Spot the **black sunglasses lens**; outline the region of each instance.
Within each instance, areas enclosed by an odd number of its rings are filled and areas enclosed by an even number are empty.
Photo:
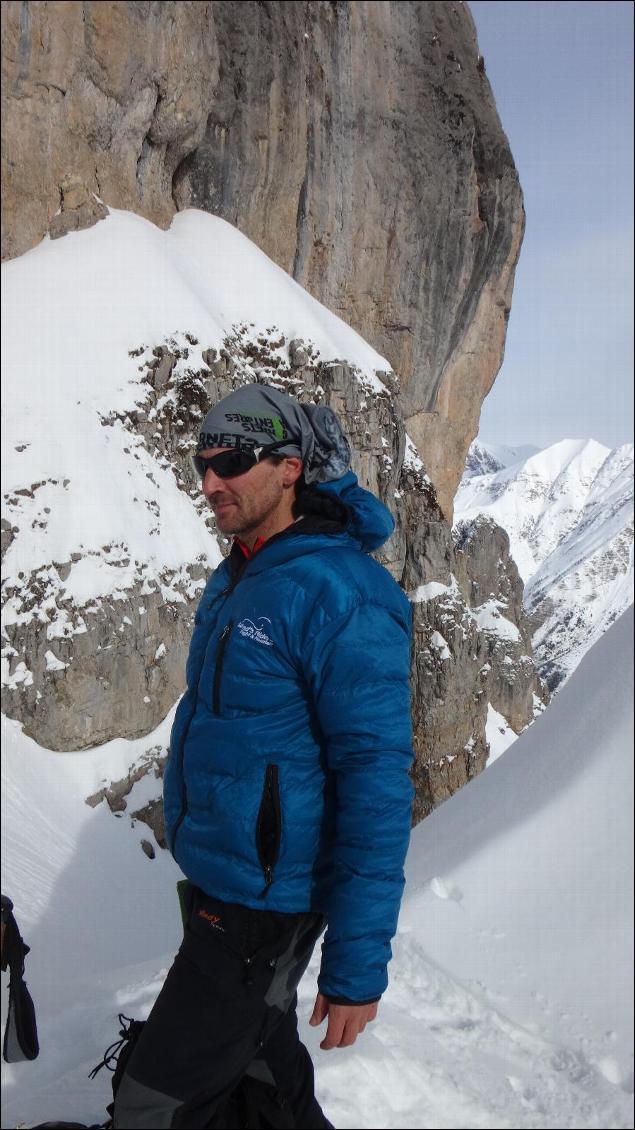
[[[245,473],[253,467],[257,461],[256,456],[250,453],[237,451],[227,451],[206,459],[197,455],[193,457],[193,464],[202,480],[210,467],[219,478],[229,478],[238,476]]]
[[[245,473],[253,467],[257,461],[255,456],[249,453],[237,451],[222,453],[214,458],[215,465],[213,468],[220,478],[230,478]]]

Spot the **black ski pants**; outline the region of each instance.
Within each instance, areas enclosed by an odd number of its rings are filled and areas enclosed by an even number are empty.
[[[297,1033],[296,990],[325,922],[321,915],[311,913],[291,914],[256,910],[216,900],[189,884],[186,899],[187,910],[183,942],[125,1070],[115,1099],[114,1130],[161,1130],[172,1127],[197,1128],[212,1125],[232,1091],[245,1074],[273,1085],[284,1098],[297,1128],[331,1127],[314,1096],[312,1062]]]

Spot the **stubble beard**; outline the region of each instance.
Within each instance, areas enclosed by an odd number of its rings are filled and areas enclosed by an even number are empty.
[[[217,528],[222,534],[232,536],[243,536],[258,532],[278,508],[284,494],[280,488],[280,491],[274,491],[271,497],[262,500],[260,505],[249,505],[245,508],[246,499],[227,499],[233,504],[224,516],[217,514],[213,506]]]

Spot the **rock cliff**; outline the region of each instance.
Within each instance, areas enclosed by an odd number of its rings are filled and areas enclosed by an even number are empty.
[[[523,583],[511,554],[508,534],[489,516],[479,515],[475,520],[459,522],[453,531],[455,569],[457,582],[480,629],[481,651],[485,661],[479,673],[487,698],[496,711],[504,717],[517,734],[527,726],[549,701],[549,692],[540,680],[534,664],[530,624],[523,607]]]
[[[12,2],[2,4],[3,176],[3,257],[13,257],[35,245],[48,231],[53,236],[98,222],[108,206],[135,210],[165,227],[176,210],[195,205],[231,221],[323,303],[359,331],[400,372],[402,412],[448,519],[470,441],[477,433],[480,408],[500,365],[524,220],[522,198],[511,154],[499,121],[466,3],[352,2],[241,3]]]

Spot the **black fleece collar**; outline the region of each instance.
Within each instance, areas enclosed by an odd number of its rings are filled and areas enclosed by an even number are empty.
[[[341,519],[331,518],[321,515],[307,515],[301,517],[290,526],[276,534],[265,542],[265,546],[272,541],[301,534],[306,535],[333,535],[341,533],[346,528],[346,524]],[[240,576],[248,560],[238,545],[234,541],[228,560],[232,581],[236,581]]]

